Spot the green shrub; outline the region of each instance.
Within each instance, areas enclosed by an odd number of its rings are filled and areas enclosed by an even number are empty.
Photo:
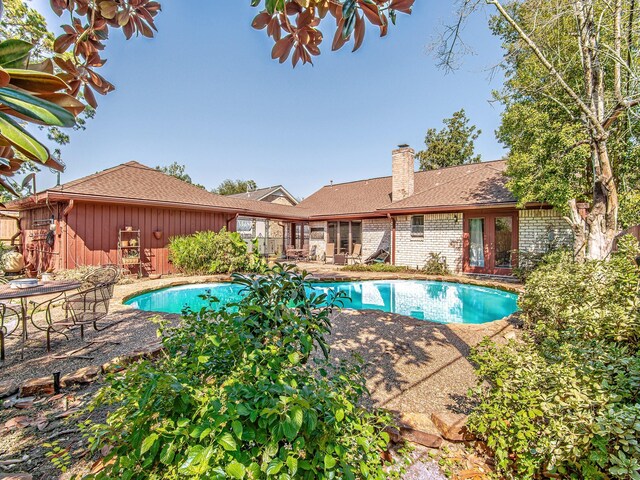
[[[487,340],[481,344],[474,354],[480,381],[473,394],[479,405],[470,418],[470,428],[493,449],[499,471],[509,478],[537,478],[541,474],[554,474],[564,478],[606,479],[611,478],[640,479],[640,305],[639,294],[640,272],[633,259],[632,242],[622,241],[620,251],[608,261],[573,262],[570,254],[560,253],[532,273],[520,302],[527,331],[522,342],[511,341],[506,346],[498,346]]]
[[[333,301],[323,294],[308,293],[305,274],[296,274],[291,268],[277,265],[264,276],[234,276],[234,281],[246,287],[246,294],[239,303],[216,311],[208,309],[187,313],[181,327],[164,332],[163,341],[167,354],[154,363],[146,361],[130,366],[123,374],[110,377],[107,385],[93,401],[93,407],[106,404],[115,406],[105,423],[90,426],[91,448],[95,452],[108,445],[114,447],[105,459],[106,470],[86,478],[170,479],[183,478],[311,479],[397,478],[400,473],[383,468],[380,452],[387,447],[389,436],[382,430],[391,423],[388,414],[360,407],[366,387],[358,366],[330,361],[316,350],[329,354],[324,336],[329,332]]]
[[[358,264],[348,265],[341,268],[341,270],[347,271],[360,272],[405,272],[409,273],[418,271],[402,266],[398,266],[385,263],[375,263],[373,264]]]
[[[240,271],[249,272],[261,271],[265,265],[259,254],[258,249],[254,248],[252,252],[249,251],[245,242],[237,232],[229,232],[224,228],[218,232],[208,231],[197,232],[187,236],[178,236],[170,238],[169,247],[169,258],[178,270],[190,274],[207,274],[228,273]]]
[[[423,269],[423,273],[430,275],[437,275],[444,276],[449,274],[449,272],[446,261],[446,258],[439,253],[431,252],[427,260]]]

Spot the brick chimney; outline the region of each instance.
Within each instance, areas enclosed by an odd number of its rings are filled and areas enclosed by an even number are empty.
[[[412,148],[405,144],[400,144],[398,148],[392,151],[392,202],[396,202],[404,199],[414,194],[414,160],[415,152]]]

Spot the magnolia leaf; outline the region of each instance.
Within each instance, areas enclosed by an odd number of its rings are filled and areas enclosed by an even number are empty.
[[[35,159],[45,164],[49,158],[49,152],[42,144],[27,132],[11,118],[0,111],[0,132],[4,138],[8,140],[15,148],[24,153],[30,158]]]
[[[70,88],[68,84],[58,76],[47,73],[34,70],[20,69],[8,69],[5,70],[11,77],[11,85],[18,87],[33,93],[50,93],[68,89]]]
[[[31,43],[17,39],[9,39],[0,43],[0,66],[5,67],[21,67],[26,65],[30,52],[34,46]]]
[[[9,85],[11,77],[10,76],[4,69],[0,68],[0,87],[4,87],[8,85]]]
[[[81,101],[71,95],[64,93],[37,93],[32,96],[51,102],[66,110],[76,116],[82,113],[86,107]]]
[[[72,127],[75,123],[75,116],[71,113],[56,104],[17,90],[9,88],[0,88],[0,103],[5,104],[17,112],[32,120],[46,125],[66,127]]]

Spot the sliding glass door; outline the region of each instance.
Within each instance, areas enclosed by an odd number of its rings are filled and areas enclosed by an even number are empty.
[[[327,222],[327,245],[332,244],[334,247],[334,253],[345,254],[352,254],[356,244],[362,244],[362,221],[340,221],[338,222]]]

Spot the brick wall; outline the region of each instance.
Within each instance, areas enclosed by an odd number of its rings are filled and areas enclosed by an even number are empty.
[[[452,214],[436,214],[424,215],[424,237],[415,237],[411,235],[411,216],[396,217],[396,254],[395,261],[396,265],[402,265],[412,267],[423,267],[430,253],[439,253],[445,258],[450,271],[457,272],[462,270],[463,228],[463,213]]]
[[[383,218],[379,219],[363,219],[362,224],[362,234],[363,238],[362,251],[363,260],[370,256],[380,249],[384,249],[390,252],[391,238],[391,220],[387,218]]]
[[[546,210],[519,210],[519,251],[527,253],[521,257],[521,261],[526,261],[526,254],[539,254],[544,253],[551,248],[556,248],[564,246],[571,246],[573,242],[573,234],[569,225],[556,210],[550,209]]]
[[[315,245],[316,250],[316,258],[320,260],[325,252],[326,246],[326,237],[327,233],[326,230],[326,226],[327,222],[321,221],[313,221],[309,223],[310,230],[311,229],[320,227],[324,228],[324,237],[321,239],[315,239],[310,236],[309,240],[310,252]]]

